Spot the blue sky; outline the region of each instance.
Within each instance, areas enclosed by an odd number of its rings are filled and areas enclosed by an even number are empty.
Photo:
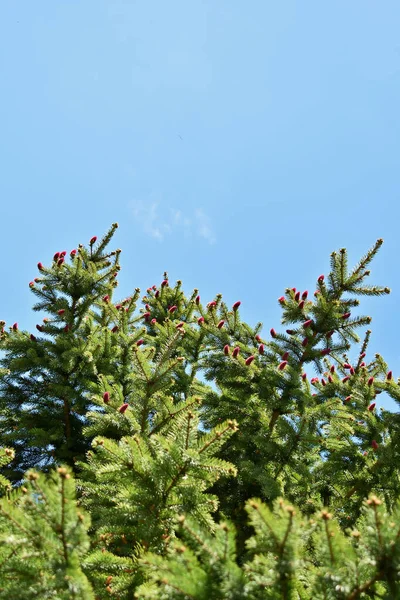
[[[121,224],[114,242],[123,250],[120,295],[160,282],[165,269],[173,280],[182,279],[186,292],[198,287],[205,302],[221,291],[228,303],[242,299],[242,316],[252,324],[263,320],[266,329],[279,326],[280,311],[276,300],[287,286],[313,290],[317,276],[328,269],[330,251],[346,246],[354,263],[381,236],[386,241],[372,268],[372,281],[392,288],[392,296],[362,300],[365,313],[373,316],[371,354],[381,352],[398,377],[400,373],[398,310],[400,299],[399,259],[400,65],[400,4],[396,1],[287,2],[223,0],[83,1],[3,2],[0,8],[0,185],[2,232],[0,240],[2,293],[0,317],[28,329],[36,324],[28,283],[36,274],[36,262],[49,262],[55,250],[70,249],[105,231],[114,220]]]

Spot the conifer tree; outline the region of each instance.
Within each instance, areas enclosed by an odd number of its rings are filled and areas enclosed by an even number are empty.
[[[96,380],[99,372],[106,374],[112,367],[109,354],[110,336],[108,329],[111,315],[105,316],[104,306],[112,295],[119,269],[119,250],[106,253],[106,248],[117,226],[115,223],[99,243],[96,236],[91,238],[88,249],[81,245],[69,253],[69,261],[66,251],[56,252],[49,267],[38,262],[39,277],[28,283],[37,300],[32,310],[46,313],[42,323],[36,325],[35,334],[20,329],[17,322],[6,330],[2,327],[2,347],[4,354],[1,359],[0,400],[1,407],[0,438],[3,444],[15,450],[15,458],[5,473],[13,480],[19,480],[27,470],[35,466],[46,468],[56,462],[73,466],[75,460],[84,456],[89,444],[82,434],[86,414],[90,407],[87,389],[90,381]]]
[[[96,236],[69,255],[57,252],[48,268],[39,263],[41,277],[29,284],[38,301],[33,308],[47,314],[37,336],[20,330],[17,325],[2,329],[0,387],[0,465],[2,469],[0,509],[0,598],[14,597],[18,586],[26,584],[21,598],[215,599],[313,599],[400,598],[399,414],[379,409],[379,394],[383,392],[399,403],[400,387],[381,355],[369,356],[370,317],[358,314],[359,296],[388,294],[388,288],[367,285],[368,269],[383,240],[379,240],[352,270],[345,249],[331,255],[331,273],[319,276],[314,294],[289,287],[281,298],[283,331],[275,325],[264,335],[261,322],[252,327],[240,319],[240,300],[229,308],[220,294],[204,305],[197,290],[187,297],[179,280],[173,287],[166,272],[160,285],[149,287],[143,297],[137,288],[129,298],[114,300],[121,251],[106,249],[117,226],[113,226],[98,243]],[[7,478],[20,485],[14,492]]]

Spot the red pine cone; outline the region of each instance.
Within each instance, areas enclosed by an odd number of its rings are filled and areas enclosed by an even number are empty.
[[[350,395],[346,397],[344,401],[345,402],[347,403],[348,402],[352,399],[352,396]]]
[[[376,403],[374,402],[372,403],[368,406],[368,411],[371,412],[373,411],[376,405]]]
[[[154,317],[151,321],[152,326],[153,325],[157,323],[157,319],[155,318]]]
[[[225,355],[229,355],[230,351],[230,348],[228,344],[227,343],[224,347],[224,353]]]
[[[331,375],[329,375],[328,378],[329,383],[333,383],[333,379]]]
[[[283,361],[287,360],[289,356],[289,352],[287,350],[281,357]]]
[[[271,336],[274,338],[275,338],[277,334],[276,335],[276,331],[272,328],[270,331]]]
[[[378,449],[379,445],[378,444],[375,440],[372,440],[371,445],[374,450]]]
[[[248,366],[254,361],[255,357],[254,356],[250,356],[245,360],[245,364]]]
[[[156,290],[155,295],[156,298],[158,298],[160,293],[159,290]]]
[[[308,343],[308,339],[309,338],[305,337],[302,342],[302,346],[305,347],[306,347]]]
[[[66,255],[66,251],[62,251],[60,254],[61,257],[65,257]]]
[[[257,342],[261,342],[261,338],[260,335],[256,335],[255,338],[255,339]]]
[[[161,286],[164,287],[168,286],[168,279],[167,281],[166,279],[162,281]]]
[[[386,380],[387,379],[388,381],[392,380],[392,371],[389,371],[387,374]]]
[[[232,309],[233,311],[237,311],[240,305],[241,305],[241,301],[238,301],[233,304]]]
[[[333,336],[334,332],[334,330],[332,330],[328,332],[327,331],[326,336],[327,338],[331,338]]]
[[[367,366],[366,365],[366,363],[365,362],[361,362],[360,364],[360,368],[363,367]]]
[[[125,403],[119,407],[118,411],[122,414],[124,414],[128,408],[129,406],[129,404],[127,403]]]
[[[308,292],[307,290],[303,292],[302,297],[303,300],[306,300],[308,296]]]
[[[324,281],[324,275],[320,275],[318,278],[318,282],[320,282],[320,283]]]
[[[93,236],[90,240],[90,245],[93,245],[97,240],[97,236]]]
[[[360,353],[360,358],[363,359],[366,355],[366,354],[364,351],[361,355]]]
[[[171,306],[168,310],[169,313],[172,314],[177,310],[177,306],[175,305],[173,306]]]
[[[330,372],[333,373],[335,372],[335,365],[332,365],[330,368]]]
[[[32,280],[29,284],[29,287],[33,288],[35,284],[34,280],[33,282]]]
[[[57,311],[57,314],[61,316],[62,315],[65,313],[65,309],[61,309]]]
[[[370,377],[367,382],[368,386],[371,386],[372,385],[374,381],[374,377]]]
[[[302,300],[299,304],[299,308],[302,310],[303,309],[305,304],[304,300]]]
[[[327,349],[322,349],[321,352],[321,356],[325,356],[330,354],[331,353],[331,349],[329,348],[325,348]]]
[[[57,266],[60,266],[58,267],[62,266],[63,262],[64,264],[64,259],[62,256],[57,262]]]
[[[347,382],[350,378],[349,376],[345,376],[342,380],[343,383]]]
[[[303,381],[306,380],[307,376],[307,374],[306,373],[302,373],[301,378],[302,376]]]
[[[150,312],[146,312],[143,314],[143,318],[147,321],[148,321],[151,315]]]
[[[237,345],[237,347],[235,347],[232,353],[232,355],[235,359],[237,357],[240,351],[240,349]]]
[[[37,324],[36,327],[36,329],[40,332],[42,332],[43,331],[43,327],[41,325]]]
[[[224,320],[220,320],[217,326],[220,330],[224,325],[225,321]]]
[[[288,363],[286,362],[288,361],[283,361],[279,364],[278,368],[280,371],[284,370]]]
[[[344,369],[350,369],[353,367],[348,363],[344,363],[343,366]]]
[[[143,339],[139,339],[136,343],[137,346],[141,346],[144,342],[144,341]]]
[[[182,328],[184,326],[184,322],[181,322],[177,324],[176,327],[177,328]]]
[[[43,266],[41,262],[40,261],[37,265],[38,269],[41,271],[43,270]]]
[[[280,296],[282,297],[278,298],[278,302],[282,304],[285,304],[286,302],[286,300],[284,296]]]
[[[37,339],[32,333],[30,336],[31,341],[35,341],[33,342],[37,341]]]
[[[107,303],[108,303],[110,298],[109,295],[105,295],[103,298],[103,301]]]
[[[199,317],[197,322],[198,322],[199,325],[201,325],[204,321],[205,320],[203,316],[202,316],[200,317]]]
[[[340,317],[343,319],[348,319],[350,317],[351,313],[349,312],[345,313]]]
[[[72,258],[76,255],[77,251],[78,250],[74,249],[70,252],[70,255]]]
[[[295,331],[293,330],[288,329],[287,331],[286,329],[286,333],[289,335],[294,335],[295,333]]]
[[[296,302],[299,302],[300,298],[300,291],[297,291],[294,298]]]
[[[58,252],[56,252],[53,257],[54,262],[55,261],[59,261],[58,260],[60,256],[60,253]]]
[[[119,329],[119,328],[116,324],[111,330],[112,333],[116,333]]]
[[[68,323],[64,328],[64,332],[66,332],[66,334],[69,330],[70,329]]]
[[[103,395],[103,401],[106,403],[108,403],[110,398],[110,394],[107,390]]]
[[[326,386],[326,382],[324,378],[321,379],[321,384],[324,386]]]
[[[262,344],[261,343],[258,349],[259,354],[262,355],[264,354],[264,345]]]
[[[303,327],[306,328],[312,325],[313,322],[312,319],[309,319],[303,323]]]
[[[216,301],[212,301],[208,303],[207,306],[208,309],[212,309],[216,307],[217,304]]]
[[[350,368],[350,371],[349,371],[351,375],[354,375],[355,373],[355,369],[354,368]]]
[[[200,295],[197,295],[195,301],[198,306],[200,303]]]

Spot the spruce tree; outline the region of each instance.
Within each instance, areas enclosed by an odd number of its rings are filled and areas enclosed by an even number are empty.
[[[29,285],[37,298],[34,310],[47,312],[39,335],[19,330],[18,326],[4,327],[1,335],[0,424],[2,479],[0,505],[0,598],[16,597],[18,586],[25,586],[20,598],[217,599],[313,599],[400,598],[399,414],[379,409],[379,394],[384,392],[399,403],[400,386],[381,355],[369,356],[370,317],[358,314],[359,296],[388,294],[388,288],[365,284],[370,264],[382,243],[380,239],[352,270],[345,249],[332,253],[330,274],[318,277],[315,293],[290,288],[277,300],[282,308],[282,330],[276,325],[265,335],[261,323],[251,326],[240,319],[240,300],[229,308],[221,295],[203,304],[197,289],[186,297],[180,281],[172,286],[166,272],[160,285],[149,287],[143,297],[137,288],[129,298],[114,300],[121,251],[107,249],[117,226],[113,226],[98,243],[95,237],[69,254],[57,252],[48,268],[39,263],[40,277]]]

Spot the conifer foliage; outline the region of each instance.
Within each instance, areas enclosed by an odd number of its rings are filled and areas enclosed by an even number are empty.
[[[349,267],[346,249],[331,253],[330,273],[317,277],[315,292],[288,288],[278,300],[282,313],[282,327],[271,323],[263,333],[261,322],[253,326],[241,321],[239,299],[230,308],[219,295],[203,304],[198,289],[185,296],[180,280],[172,286],[166,272],[160,284],[149,287],[144,295],[136,288],[128,298],[115,298],[118,282],[120,250],[109,250],[116,224],[100,240],[95,236],[69,252],[57,251],[48,263],[37,263],[38,276],[28,284],[36,299],[33,309],[43,314],[34,332],[0,322],[0,598],[202,600],[224,599],[345,600],[373,598],[400,598],[400,416],[379,407],[381,392],[400,402],[400,386],[381,355],[369,356],[370,317],[360,314],[359,297],[388,294],[388,288],[367,284],[369,266],[383,242],[379,239],[354,268]]]

